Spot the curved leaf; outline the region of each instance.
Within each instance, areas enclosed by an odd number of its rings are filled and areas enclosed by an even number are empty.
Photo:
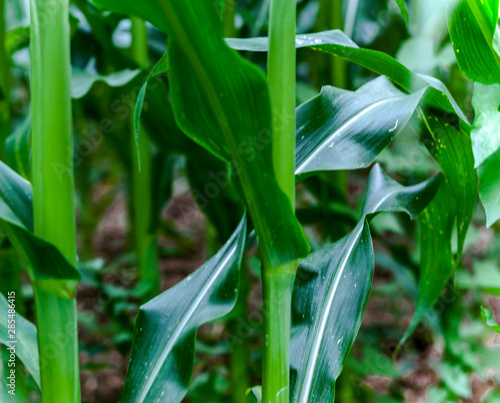
[[[353,231],[338,242],[323,247],[306,258],[299,267],[293,298],[293,324],[291,340],[291,359],[293,394],[292,401],[297,403],[320,402],[331,402],[334,398],[334,384],[342,369],[343,364],[358,332],[366,303],[370,290],[374,267],[373,247],[368,222],[371,217],[382,211],[399,211],[408,213],[412,217],[416,217],[434,197],[440,183],[439,176],[415,186],[405,187],[390,179],[381,169],[379,165],[375,165],[370,175],[364,204],[359,222]]]
[[[194,363],[195,337],[197,328],[203,324],[219,319],[229,313],[235,305],[237,299],[239,270],[246,237],[246,219],[245,216],[231,238],[219,252],[194,273],[176,285],[141,307],[136,321],[134,338],[129,369],[122,398],[123,402],[138,403],[156,401],[180,402],[187,391],[192,374]]]
[[[407,124],[426,93],[424,89],[408,96],[398,90],[384,77],[379,77],[353,92],[325,86],[319,95],[297,108],[297,123],[296,140],[297,144],[296,161],[296,174],[327,170],[346,170],[363,168],[372,163],[377,156],[402,130]]]
[[[380,75],[384,75],[407,92],[414,92],[430,86],[431,88],[428,101],[429,105],[451,113],[456,113],[464,123],[469,122],[443,83],[435,78],[415,73],[393,58],[385,53],[373,50],[360,48],[341,31],[337,30],[296,36],[296,48],[302,48],[306,47],[315,50],[338,56],[364,67]],[[247,51],[264,52],[268,50],[268,38],[260,37],[261,38],[237,39],[226,39],[227,43],[234,49]]]
[[[194,140],[231,165],[233,174],[253,221],[266,267],[272,269],[297,260],[307,255],[309,247],[301,227],[287,198],[276,181],[273,166],[271,142],[272,127],[270,101],[265,77],[261,69],[241,57],[227,46],[222,37],[221,22],[216,9],[210,1],[187,0],[181,3],[174,0],[150,0],[139,3],[131,0],[93,0],[97,6],[126,14],[135,14],[151,22],[167,34],[170,65],[169,85],[175,116],[180,128]]]
[[[40,287],[64,298],[72,299],[76,286],[80,278],[80,273],[53,245],[35,236],[33,232],[32,191],[30,183],[24,179],[0,161],[0,222],[3,227],[27,271],[32,281]]]
[[[408,9],[407,9],[405,0],[395,0],[399,7],[403,18],[404,19],[406,24],[408,25],[409,17]]]
[[[487,85],[500,83],[500,58],[498,54],[498,47],[494,43],[499,11],[499,0],[461,0],[450,2],[448,13],[448,24],[451,39],[459,67],[463,74],[472,81],[482,83]]]
[[[10,166],[25,179],[29,180],[31,177],[30,143],[31,119],[29,114],[25,119],[6,140],[5,148],[7,160]]]
[[[140,70],[131,70],[127,69],[106,75],[94,74],[85,71],[75,67],[72,67],[71,84],[71,97],[75,99],[81,98],[85,96],[96,82],[101,81],[112,87],[119,87],[124,85],[131,81],[140,73]]]
[[[32,376],[38,386],[40,387],[40,378],[39,357],[37,341],[37,331],[35,326],[29,321],[17,313],[16,314],[15,318],[16,324],[15,332],[16,348],[16,354],[26,367],[28,371]],[[9,338],[7,318],[8,319],[7,313],[9,308],[7,300],[4,295],[0,292],[0,308],[3,314],[0,317],[0,343],[1,343],[7,346],[11,345],[12,340]]]

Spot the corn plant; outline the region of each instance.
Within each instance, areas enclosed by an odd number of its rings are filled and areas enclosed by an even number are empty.
[[[37,383],[43,402],[80,402],[80,395],[75,293],[81,276],[76,251],[71,99],[84,98],[98,79],[114,87],[125,86],[137,77],[144,79],[124,129],[134,139],[124,148],[131,164],[133,227],[139,280],[147,287],[135,322],[130,361],[121,402],[181,402],[188,392],[194,372],[197,330],[204,324],[231,317],[246,293],[245,254],[257,243],[261,265],[263,315],[262,384],[250,389],[259,401],[267,403],[318,403],[335,401],[335,386],[359,331],[371,288],[375,265],[370,221],[382,212],[404,213],[418,221],[420,258],[418,295],[415,312],[399,348],[430,312],[459,266],[478,191],[490,226],[500,217],[498,173],[494,166],[500,155],[500,140],[494,131],[500,100],[500,64],[495,41],[499,1],[460,0],[449,5],[448,26],[459,67],[465,77],[475,82],[473,105],[477,115],[472,125],[441,80],[415,72],[386,53],[360,47],[339,29],[296,36],[296,0],[270,0],[268,37],[224,38],[233,34],[234,8],[226,1],[190,0],[93,0],[91,12],[86,2],[76,2],[113,57],[127,59],[110,46],[105,19],[111,12],[132,17],[131,66],[140,67],[96,76],[75,68],[71,73],[68,10],[68,1],[31,1],[30,67],[31,117],[7,144],[6,152],[16,163],[0,163],[0,225],[30,277],[35,297],[36,327],[19,315],[18,339],[34,353],[21,349],[16,353]],[[219,167],[223,177],[229,177],[246,209],[222,212],[213,204],[203,210],[226,238],[222,247],[195,272],[156,297],[159,286],[153,182],[154,169],[167,170],[165,164],[155,165],[152,143],[162,152],[187,154],[192,189],[209,181],[203,163]],[[333,242],[312,246],[296,213],[296,186],[329,171],[340,187],[345,186],[347,171],[370,168],[363,204],[349,231]],[[408,186],[400,185],[374,161],[405,130],[415,132],[441,170],[434,177]],[[306,49],[331,62],[333,86],[324,86],[319,94],[296,107],[296,49]],[[167,35],[166,52],[149,72],[146,21]],[[379,75],[353,91],[345,90],[348,61]],[[169,86],[161,86],[160,111],[151,112],[148,82],[166,73]],[[330,6],[321,0],[320,10],[334,10],[333,27],[342,28],[341,1]],[[249,60],[257,53],[267,54],[267,73]],[[8,344],[8,326],[3,315],[0,319],[0,343]],[[31,176],[25,148],[31,126]],[[219,196],[225,206],[235,204],[226,188]],[[481,312],[489,327],[499,328],[486,308]],[[407,24],[409,16],[404,1],[396,1]],[[4,50],[0,46],[0,72],[5,71]],[[11,86],[8,77],[0,81],[2,91]],[[243,385],[234,401],[245,401]],[[0,295],[0,307],[9,303]]]

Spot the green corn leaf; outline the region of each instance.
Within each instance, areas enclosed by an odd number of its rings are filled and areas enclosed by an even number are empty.
[[[26,367],[28,371],[32,376],[38,386],[40,387],[40,377],[39,358],[37,340],[37,331],[34,325],[16,312],[15,317],[15,338],[16,354]],[[0,308],[3,314],[0,317],[0,343],[8,346],[12,345],[12,340],[9,336],[8,329],[8,318],[7,313],[9,309],[9,305],[4,295],[0,293]]]
[[[31,119],[28,114],[23,123],[19,125],[13,133],[6,139],[5,150],[8,164],[20,175],[27,180],[30,180],[31,176],[30,144]]]
[[[11,56],[17,51],[29,45],[30,31],[30,27],[18,27],[10,31],[6,32],[5,37],[5,46],[7,55]]]
[[[183,132],[232,166],[233,177],[238,184],[254,224],[266,267],[272,269],[297,260],[307,255],[309,248],[307,241],[291,207],[289,200],[279,187],[274,174],[271,143],[272,128],[270,100],[265,76],[259,68],[238,55],[227,46],[222,37],[221,22],[216,9],[210,1],[187,0],[181,3],[173,0],[149,0],[144,2],[109,0],[93,0],[97,6],[126,14],[138,15],[154,24],[168,35],[168,49],[170,62],[169,85],[176,120]]]
[[[403,19],[404,19],[406,24],[408,25],[409,17],[408,9],[407,9],[405,0],[395,0],[400,9]]]
[[[373,50],[360,48],[341,31],[337,30],[296,36],[296,48],[308,48],[341,57],[376,73],[387,77],[406,92],[414,92],[430,86],[430,93],[428,97],[428,105],[452,113],[456,113],[464,123],[469,121],[460,109],[444,84],[435,78],[415,73],[393,58],[385,53]],[[268,48],[268,37],[245,39],[225,39],[232,48],[238,50],[260,52],[266,52]]]
[[[303,174],[325,170],[344,170],[364,168],[371,164],[377,156],[404,128],[415,113],[420,103],[426,104],[429,86],[410,95],[406,95],[397,89],[384,77],[379,77],[353,92],[325,86],[319,95],[297,108],[297,123],[296,140],[297,144],[296,161],[296,174]]]
[[[25,180],[2,162],[0,160],[0,223],[8,236],[34,284],[64,298],[72,299],[76,286],[80,278],[80,273],[53,245],[35,236],[33,232],[32,191],[30,183]]]
[[[498,164],[500,161],[500,134],[498,130],[500,123],[500,112],[498,111],[500,104],[500,85],[496,84],[488,86],[477,83],[475,83],[472,104],[476,113],[471,134],[476,167],[479,167],[478,171],[480,183],[480,198],[486,211],[487,221],[487,225],[490,226],[500,218],[500,175],[498,175]]]
[[[374,258],[372,241],[368,223],[369,219],[378,213],[384,211],[405,212],[414,218],[422,211],[435,195],[440,183],[439,176],[415,186],[405,187],[390,179],[381,169],[379,165],[375,165],[370,175],[364,204],[359,222],[353,231],[338,242],[323,247],[306,258],[299,267],[293,298],[293,324],[291,340],[291,363],[293,392],[292,403],[329,402],[334,401],[334,385],[358,332],[366,303],[371,288],[374,266]]]
[[[159,401],[180,402],[186,394],[192,376],[195,354],[195,337],[198,327],[227,315],[234,307],[237,299],[239,270],[246,239],[246,218],[243,219],[233,235],[222,249],[193,274],[141,307],[136,322],[134,339],[128,373],[122,398],[123,402],[137,403]]]
[[[486,324],[496,332],[500,334],[500,325],[496,322],[490,309],[486,308],[483,306],[481,306],[481,316]]]
[[[422,133],[422,139],[433,157],[442,169],[445,180],[436,197],[419,218],[421,252],[419,288],[416,311],[408,330],[401,340],[400,344],[404,343],[423,317],[431,310],[441,294],[460,259],[464,242],[471,220],[477,197],[478,177],[475,169],[470,136],[457,128],[455,124],[445,122],[429,111],[426,115],[420,114],[419,119],[424,129]],[[457,242],[455,247],[452,243],[454,228],[457,232]],[[420,132],[420,125],[414,129]]]
[[[499,10],[499,0],[460,0],[450,2],[448,9],[448,25],[451,39],[459,67],[463,74],[472,81],[488,85],[500,83],[500,57],[498,53],[498,39],[495,35]]]
[[[72,68],[71,83],[71,98],[78,99],[84,97],[90,90],[95,83],[99,81],[103,82],[112,87],[119,87],[128,83],[136,77],[140,72],[140,70],[131,70],[127,69],[106,75],[94,74],[85,71],[75,67]]]

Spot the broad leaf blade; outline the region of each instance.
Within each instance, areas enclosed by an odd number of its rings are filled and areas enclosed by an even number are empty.
[[[499,9],[499,0],[460,0],[451,2],[448,12],[449,18],[448,23],[451,41],[455,51],[455,55],[460,69],[467,78],[474,82],[479,82],[487,85],[500,83],[500,58],[493,43],[497,24]]]
[[[487,217],[487,226],[492,226],[496,221],[500,219],[500,176],[498,172],[500,164],[500,150],[490,157],[479,167],[478,171],[480,182],[479,192],[480,198],[485,209]]]
[[[24,179],[0,161],[0,220],[2,225],[34,284],[64,298],[72,298],[77,284],[80,278],[80,274],[62,254],[51,244],[35,236],[33,232],[32,193],[31,185]]]
[[[31,176],[30,145],[30,140],[31,120],[29,114],[25,119],[6,140],[5,148],[7,160],[10,166],[25,179],[30,180]]]
[[[141,307],[136,321],[134,340],[129,368],[122,401],[136,403],[156,401],[180,402],[186,393],[191,379],[194,363],[195,330],[201,325],[223,317],[233,309],[237,300],[239,270],[246,237],[246,218],[243,218],[239,226],[225,246],[213,257],[194,273],[173,287]]]
[[[309,249],[307,241],[285,194],[281,191],[274,174],[271,145],[272,129],[270,102],[265,75],[261,70],[232,51],[223,40],[220,19],[212,2],[188,0],[181,3],[173,0],[148,0],[139,4],[131,0],[124,1],[112,0],[94,0],[98,6],[127,14],[136,14],[149,21],[167,33],[170,64],[169,84],[175,115],[180,128],[190,137],[220,158],[231,164],[233,173],[255,226],[266,267],[273,269],[306,256]]]
[[[422,140],[442,169],[445,180],[436,197],[419,218],[421,250],[419,289],[416,311],[409,328],[400,343],[404,343],[423,317],[431,310],[441,294],[461,257],[464,242],[472,217],[477,198],[478,177],[474,166],[474,161],[470,136],[457,128],[453,122],[449,123],[441,121],[430,111],[427,115],[421,114],[419,118],[424,128],[422,135]],[[457,243],[454,249],[452,243],[454,226],[457,232]],[[452,253],[456,248],[456,256]],[[416,131],[421,129],[417,126]]]
[[[15,325],[16,354],[26,367],[28,371],[32,376],[38,386],[40,387],[40,379],[39,358],[37,340],[37,332],[36,328],[33,324],[17,313],[15,314]],[[3,313],[0,318],[0,343],[1,343],[7,346],[11,345],[12,340],[10,339],[8,331],[8,318],[7,314],[9,309],[9,305],[4,295],[0,293],[0,308]]]
[[[296,48],[308,48],[341,57],[376,73],[387,77],[394,83],[407,92],[414,92],[430,86],[431,88],[428,101],[429,105],[451,113],[455,113],[467,124],[467,119],[456,103],[444,84],[435,78],[415,73],[393,58],[385,53],[373,50],[360,48],[341,31],[337,30],[296,36]],[[227,39],[228,44],[234,49],[261,52],[268,51],[268,38],[262,37],[260,38],[238,39]]]
[[[303,261],[299,269],[293,297],[293,323],[291,345],[291,360],[293,391],[292,401],[299,403],[334,401],[334,385],[359,330],[363,313],[370,290],[374,267],[373,247],[367,219],[381,211],[403,211],[415,218],[433,198],[439,185],[439,176],[413,187],[405,187],[390,179],[377,164],[371,172],[365,201],[360,220],[352,232],[336,243],[328,245],[313,253]]]

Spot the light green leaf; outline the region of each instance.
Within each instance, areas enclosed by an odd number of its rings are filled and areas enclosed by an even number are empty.
[[[53,245],[35,236],[33,232],[32,191],[30,183],[25,180],[2,162],[0,160],[0,223],[7,234],[19,257],[26,269],[32,282],[39,287],[59,296],[70,299],[74,296],[76,285],[80,278],[80,273]]]
[[[415,186],[405,187],[390,179],[381,169],[379,165],[375,165],[370,175],[364,204],[359,222],[355,229],[340,241],[323,247],[309,256],[300,264],[293,296],[292,311],[293,324],[291,337],[292,403],[331,402],[334,397],[334,385],[359,329],[366,302],[370,291],[374,267],[373,245],[367,220],[382,211],[395,211],[406,212],[412,217],[416,217],[434,197],[439,185],[439,176]]]
[[[496,84],[488,86],[477,83],[475,83],[472,104],[476,113],[471,134],[476,167],[479,167],[480,193],[480,197],[486,212],[487,220],[487,225],[491,226],[494,222],[500,218],[500,175],[498,175],[498,164],[500,160],[500,114],[499,110],[500,102],[500,85]]]
[[[500,83],[500,58],[494,47],[493,42],[497,25],[499,10],[499,0],[459,0],[450,2],[448,12],[448,25],[451,39],[459,67],[462,72],[469,80],[487,85]]]
[[[481,316],[487,325],[491,328],[496,332],[500,334],[500,326],[495,320],[491,311],[483,306],[481,306]]]
[[[400,9],[403,19],[404,19],[406,24],[408,25],[409,17],[408,9],[407,9],[405,0],[395,0]]]
[[[494,260],[476,261],[474,263],[473,273],[471,275],[466,269],[458,271],[457,272],[455,279],[456,286],[461,289],[471,290],[472,289],[478,289],[500,296],[500,269],[495,258]]]
[[[195,338],[198,327],[227,315],[235,307],[238,291],[239,271],[246,238],[246,220],[245,216],[231,238],[219,252],[195,272],[176,285],[141,307],[135,325],[135,331],[130,363],[122,399],[125,403],[130,402],[137,403],[159,401],[180,402],[186,394],[193,372],[195,353]]]
[[[39,358],[37,340],[37,331],[34,325],[16,312],[15,317],[15,346],[16,354],[26,367],[28,371],[32,376],[38,386],[40,387],[40,379]],[[13,344],[8,332],[8,315],[9,305],[7,300],[4,295],[0,292],[0,309],[2,313],[0,316],[0,342],[8,347]]]
[[[270,102],[266,79],[261,69],[241,57],[227,46],[222,37],[221,22],[216,9],[211,2],[190,0],[181,3],[173,0],[150,0],[139,3],[131,0],[94,0],[96,6],[125,14],[137,15],[151,22],[167,34],[170,65],[169,81],[171,98],[177,123],[184,133],[232,166],[232,174],[249,211],[259,239],[259,245],[266,267],[272,269],[297,260],[307,255],[309,246],[288,199],[279,186],[274,175],[271,144],[272,130]]]
[[[487,217],[487,226],[492,226],[496,221],[500,219],[500,175],[497,173],[500,165],[500,150],[499,150],[485,161],[478,169],[480,183],[479,190],[480,199],[485,209]]]
[[[128,69],[105,75],[90,73],[75,67],[72,68],[71,83],[71,97],[75,99],[81,98],[85,96],[96,82],[101,81],[112,87],[119,87],[125,85],[137,76],[140,72],[140,70],[130,70]]]

